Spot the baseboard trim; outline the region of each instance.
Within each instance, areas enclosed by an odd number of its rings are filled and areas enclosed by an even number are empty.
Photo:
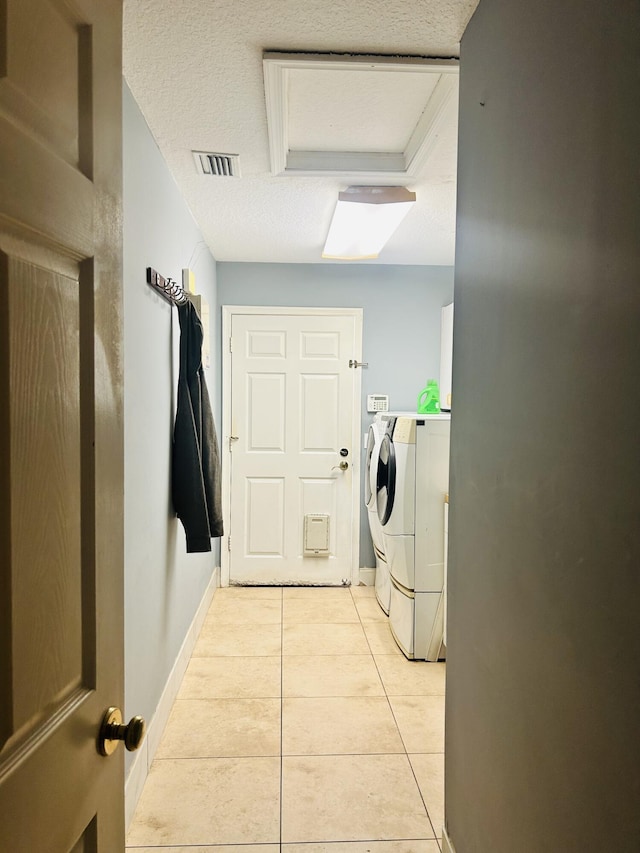
[[[359,583],[368,586],[375,586],[375,578],[376,568],[362,568],[362,566],[359,570]]]
[[[194,648],[216,589],[220,586],[220,569],[218,566],[214,572],[190,626],[169,676],[152,719],[148,721],[146,736],[130,768],[125,784],[125,827],[129,828],[133,816],[161,738]]]
[[[456,853],[454,846],[449,837],[445,826],[442,829],[442,853]]]

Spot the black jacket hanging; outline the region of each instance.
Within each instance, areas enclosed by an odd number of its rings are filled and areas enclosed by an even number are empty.
[[[223,535],[219,452],[211,407],[201,361],[203,334],[202,324],[192,303],[188,302],[178,306],[180,329],[180,361],[172,465],[172,491],[174,508],[184,527],[186,536],[187,553],[211,551],[211,537],[219,537]]]

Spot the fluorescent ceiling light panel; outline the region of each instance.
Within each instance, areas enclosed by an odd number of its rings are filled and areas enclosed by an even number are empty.
[[[375,259],[410,210],[416,199],[416,194],[403,187],[368,187],[350,187],[345,191],[340,193],[323,252],[322,257],[327,259],[356,260]]]

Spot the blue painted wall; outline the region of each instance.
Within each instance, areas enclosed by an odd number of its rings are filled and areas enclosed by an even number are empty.
[[[182,268],[189,266],[195,270],[197,286],[213,307],[216,301],[216,264],[208,250],[132,96],[125,85],[123,102],[124,190],[124,332],[125,430],[125,715],[141,714],[150,721],[219,557],[215,551],[209,554],[186,554],[183,527],[173,514],[170,493],[170,463],[178,367],[179,333],[177,311],[145,283],[147,265],[179,281]],[[211,391],[213,370],[206,372]]]

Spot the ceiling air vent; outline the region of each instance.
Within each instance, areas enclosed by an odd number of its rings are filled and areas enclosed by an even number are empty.
[[[240,177],[239,155],[193,151],[194,160],[196,165],[197,171],[202,174],[214,177]]]

